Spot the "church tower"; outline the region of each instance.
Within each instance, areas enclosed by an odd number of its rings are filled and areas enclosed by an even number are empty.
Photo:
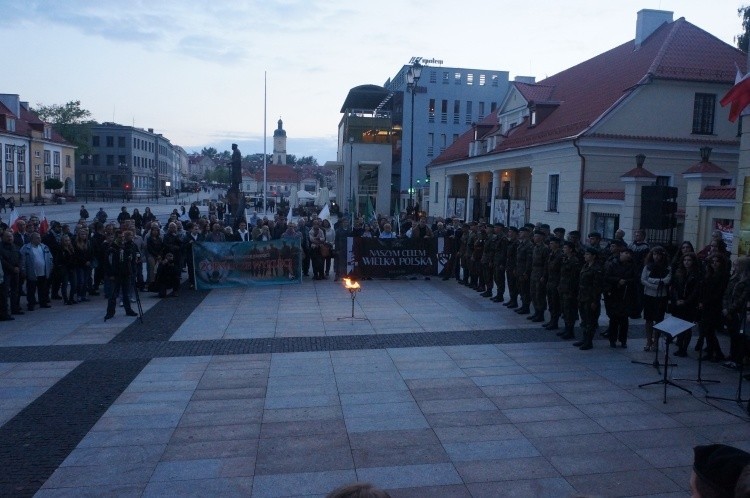
[[[281,165],[286,165],[286,132],[283,128],[283,122],[280,118],[278,121],[278,128],[274,131],[273,146],[273,155],[272,164]]]

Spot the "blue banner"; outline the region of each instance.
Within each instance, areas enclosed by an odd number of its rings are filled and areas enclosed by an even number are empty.
[[[282,284],[300,284],[302,280],[301,262],[302,252],[299,238],[283,238],[277,240],[258,242],[198,242],[193,245],[195,280],[197,289],[205,290],[228,287],[277,285]]]

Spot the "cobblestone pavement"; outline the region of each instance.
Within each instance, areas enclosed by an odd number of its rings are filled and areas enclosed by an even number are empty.
[[[634,322],[628,349],[610,349],[607,341],[597,341],[594,350],[583,352],[512,312],[451,281],[366,281],[356,300],[353,320],[349,295],[337,283],[304,281],[302,285],[180,293],[180,298],[161,300],[143,295],[144,323],[124,316],[120,308],[115,319],[103,322],[104,300],[31,312],[0,326],[0,496],[323,496],[334,487],[356,480],[370,481],[398,496],[568,496],[576,493],[611,496],[686,496],[693,445],[720,441],[750,450],[750,426],[743,408],[730,401],[706,400],[701,384],[677,380],[693,394],[668,387],[666,405],[662,386],[637,387],[660,378],[655,368],[631,360],[652,361],[654,353],[643,353],[642,325]],[[714,364],[703,364],[703,378],[722,381],[704,386],[713,394],[735,398],[738,374]],[[697,377],[697,361],[693,358],[679,358],[669,377]]]

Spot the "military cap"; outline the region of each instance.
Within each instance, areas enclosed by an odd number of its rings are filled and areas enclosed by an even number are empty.
[[[525,226],[522,227],[517,230],[520,232],[530,232],[529,228]]]
[[[561,243],[561,239],[557,237],[553,236],[549,238],[549,242],[551,243],[555,242],[554,243],[560,244]]]
[[[586,253],[588,253],[592,254],[596,256],[599,254],[599,250],[593,247],[586,247],[585,250]]]
[[[567,233],[571,236],[581,237],[580,236],[580,231],[576,230],[573,230]]]
[[[566,240],[562,242],[562,246],[566,246],[572,248],[570,249],[575,249],[576,246],[575,245],[573,242]]]
[[[539,235],[544,236],[545,234],[545,232],[544,231],[539,229],[535,229],[533,232],[534,235]]]
[[[517,233],[519,232],[519,229],[517,227],[513,226],[509,227],[508,226],[508,231],[511,231]]]
[[[553,233],[563,233],[563,235],[566,231],[565,228],[561,227],[556,227],[553,231]]]
[[[588,234],[589,239],[590,238],[602,238],[602,237],[601,233],[597,232],[592,232]]]

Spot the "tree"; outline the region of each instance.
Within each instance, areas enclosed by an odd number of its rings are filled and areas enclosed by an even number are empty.
[[[200,155],[210,157],[208,158],[215,159],[218,154],[218,150],[212,147],[205,147],[201,150]]]
[[[744,6],[739,8],[738,9],[738,15],[742,20],[742,24],[743,32],[735,36],[735,41],[739,49],[747,53],[748,51],[750,39],[750,6]]]
[[[91,125],[96,124],[91,118],[91,112],[81,107],[81,103],[78,101],[71,101],[63,105],[54,104],[50,105],[37,104],[35,111],[41,120],[51,124],[66,140],[77,147],[76,154],[79,156],[90,153],[91,135]]]
[[[50,190],[56,190],[60,189],[64,186],[63,182],[56,178],[52,177],[50,177],[44,181],[44,185],[45,189]]]
[[[303,156],[297,159],[297,164],[301,165],[318,166],[318,163],[316,158],[312,156]]]

